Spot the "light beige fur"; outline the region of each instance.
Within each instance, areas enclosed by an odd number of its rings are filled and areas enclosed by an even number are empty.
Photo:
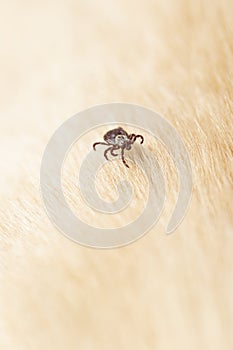
[[[39,349],[100,350],[130,349],[177,350],[231,350],[233,346],[233,211],[232,207],[233,189],[232,95],[233,87],[233,4],[231,0],[167,0],[126,1],[88,0],[37,1],[17,0],[1,3],[0,24],[0,82],[1,100],[0,159],[1,165],[0,188],[1,199],[0,218],[0,350],[35,350]],[[173,235],[166,236],[164,231],[173,207],[177,185],[177,177],[171,160],[163,149],[148,139],[146,144],[159,158],[167,179],[168,195],[165,210],[158,224],[143,238],[127,247],[106,251],[84,248],[63,237],[52,225],[44,212],[39,191],[39,169],[44,148],[55,129],[70,116],[90,106],[115,101],[134,103],[154,109],[167,118],[176,128],[182,137],[189,152],[193,168],[194,184],[192,201],[185,219]],[[78,206],[71,194],[74,168],[91,144],[101,138],[103,129],[99,129],[88,139],[81,140],[77,148],[80,152],[68,161],[63,181],[68,200],[87,222],[91,214],[82,203]],[[99,189],[102,196],[106,196],[111,185],[110,168],[99,179]],[[139,175],[131,179],[138,192],[139,205],[131,214],[135,215],[140,208],[141,191],[146,187]],[[110,223],[115,226],[131,218],[123,215],[121,219],[112,218]]]

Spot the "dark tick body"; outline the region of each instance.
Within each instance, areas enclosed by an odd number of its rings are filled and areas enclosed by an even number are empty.
[[[103,137],[105,142],[98,142],[93,144],[93,149],[96,150],[96,145],[101,145],[110,146],[105,150],[104,155],[107,160],[109,160],[106,153],[110,152],[112,156],[118,156],[118,154],[114,153],[114,151],[121,150],[121,158],[125,166],[129,168],[129,167],[125,160],[124,153],[125,150],[130,150],[132,146],[132,144],[136,141],[137,137],[141,139],[141,145],[144,141],[144,137],[142,135],[128,134],[123,128],[119,127],[119,128],[114,129],[107,132]]]

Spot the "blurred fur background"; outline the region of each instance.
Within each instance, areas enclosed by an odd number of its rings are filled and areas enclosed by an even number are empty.
[[[19,1],[1,2],[0,23],[0,112],[0,162],[1,166],[0,189],[1,198],[0,221],[0,349],[34,350],[41,349],[127,349],[142,350],[195,349],[228,350],[233,349],[233,269],[232,265],[233,227],[232,115],[233,109],[233,2],[229,0],[203,0],[90,1]],[[106,251],[85,248],[68,240],[55,230],[44,212],[39,191],[39,177],[40,163],[44,148],[55,129],[65,120],[79,111],[94,105],[116,101],[140,104],[156,110],[172,123],[182,137],[189,152],[193,168],[194,184],[192,201],[185,219],[173,235],[165,236],[164,230],[173,206],[178,180],[168,156],[148,141],[147,146],[158,155],[167,178],[168,196],[165,210],[158,224],[143,238],[127,247]],[[88,143],[82,139],[78,146],[81,155],[104,133],[101,128]],[[109,167],[98,183],[104,197],[110,185]],[[69,174],[73,173],[72,160],[63,178],[67,194],[72,193]],[[82,204],[76,208],[88,222],[89,214]],[[140,193],[143,189],[139,178],[131,178]]]

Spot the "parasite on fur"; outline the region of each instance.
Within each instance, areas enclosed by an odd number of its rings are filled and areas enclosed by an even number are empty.
[[[133,144],[136,140],[138,138],[142,139],[141,140],[141,145],[144,141],[144,137],[141,135],[132,134],[128,134],[122,127],[120,127],[109,131],[105,134],[103,138],[105,142],[97,142],[93,144],[93,149],[96,150],[96,145],[101,145],[110,146],[105,150],[104,155],[107,160],[109,160],[107,153],[110,152],[112,156],[118,156],[118,152],[116,155],[115,151],[120,150],[121,150],[120,157],[121,155],[121,159],[125,166],[129,168],[129,166],[126,161],[124,155],[125,150],[130,150]]]

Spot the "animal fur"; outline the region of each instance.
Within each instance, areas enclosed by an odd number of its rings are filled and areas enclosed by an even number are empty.
[[[233,270],[232,266],[233,226],[233,168],[232,164],[233,146],[232,98],[233,84],[233,4],[231,0],[199,0],[93,1],[79,0],[31,2],[21,0],[2,3],[0,16],[1,98],[0,160],[1,166],[0,193],[1,197],[0,220],[0,350],[78,349],[111,350],[119,349],[150,350],[190,349],[232,350],[233,346]],[[94,105],[116,101],[139,104],[155,110],[168,119],[178,131],[185,143],[192,163],[194,179],[193,195],[188,213],[174,234],[166,237],[164,230],[173,207],[177,190],[177,176],[172,161],[161,145],[153,143],[149,136],[145,144],[158,157],[166,177],[167,197],[164,212],[158,224],[140,240],[123,248],[105,251],[86,248],[74,243],[63,236],[52,226],[44,210],[39,190],[39,171],[42,154],[51,135],[62,122],[79,111]],[[83,205],[77,191],[73,193],[72,176],[76,176],[81,159],[95,141],[101,139],[106,129],[101,128],[81,139],[65,165],[63,183],[66,196],[74,210],[86,221],[93,219],[96,225],[120,226],[140,214],[146,185],[140,172],[128,173],[134,186],[138,203],[131,211],[116,218],[100,218]],[[118,181],[112,178],[110,168],[106,167],[97,179],[99,194],[108,200],[117,195],[116,191],[108,192]]]

